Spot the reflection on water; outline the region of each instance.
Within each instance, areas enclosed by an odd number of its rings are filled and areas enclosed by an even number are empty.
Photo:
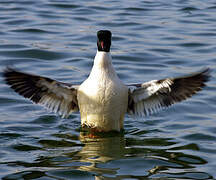
[[[197,165],[203,165],[207,163],[205,160],[198,156],[181,152],[178,150],[198,150],[198,147],[194,144],[190,144],[183,146],[178,146],[172,139],[160,138],[151,138],[135,139],[131,137],[125,137],[124,134],[104,135],[104,134],[94,138],[90,138],[86,132],[81,132],[79,136],[75,136],[70,134],[54,134],[55,137],[59,137],[59,140],[40,140],[39,142],[42,146],[40,155],[32,162],[18,161],[4,162],[10,166],[24,167],[28,169],[24,170],[17,170],[17,172],[4,177],[3,179],[20,179],[18,178],[30,179],[42,177],[47,177],[56,179],[61,178],[66,178],[87,179],[94,176],[96,180],[111,179],[125,179],[130,178],[138,179],[153,178],[158,179],[162,178],[189,179],[207,179],[213,177],[209,174],[198,170],[197,168],[195,172],[194,169]],[[25,152],[37,150],[40,148],[20,145],[14,148]],[[80,140],[81,144],[77,141]]]
[[[98,167],[98,164],[102,163],[106,163],[112,160],[116,160],[119,159],[124,158],[125,152],[125,141],[123,135],[116,136],[112,137],[113,136],[107,137],[89,138],[85,136],[81,133],[80,137],[80,141],[84,144],[84,146],[80,152],[76,154],[80,157],[80,161],[90,163],[92,164],[89,166],[81,166],[80,169],[81,170],[92,172],[96,172],[98,174],[113,174],[113,175],[117,174],[117,172],[118,168],[106,168]]]

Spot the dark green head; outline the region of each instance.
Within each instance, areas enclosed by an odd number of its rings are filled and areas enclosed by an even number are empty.
[[[101,30],[97,32],[97,43],[98,51],[110,52],[108,51],[110,51],[111,41],[112,33],[108,30]]]

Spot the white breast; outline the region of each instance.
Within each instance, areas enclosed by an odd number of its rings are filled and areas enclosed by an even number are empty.
[[[128,101],[128,88],[121,82],[116,73],[112,65],[110,53],[104,52],[97,52],[94,62],[94,65],[90,74],[86,81],[82,83],[78,90],[78,100],[81,116],[81,123],[92,128],[95,128],[100,131],[106,131],[115,130],[120,131],[123,127],[123,122],[125,113],[126,113]]]

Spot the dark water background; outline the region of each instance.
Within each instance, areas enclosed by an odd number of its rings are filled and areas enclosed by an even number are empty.
[[[154,1],[150,0],[118,1],[99,1],[39,0],[35,1],[31,0],[0,0],[0,72],[8,65],[12,65],[24,71],[42,75],[66,82],[81,83],[87,76],[91,68],[96,50],[96,31],[102,29],[110,29],[113,33],[113,40],[112,47],[113,63],[120,77],[125,83],[142,82],[150,80],[180,75],[199,70],[203,67],[211,67],[213,71],[211,80],[203,91],[189,100],[174,106],[151,117],[135,119],[126,115],[125,122],[125,133],[121,136],[115,136],[92,139],[84,138],[80,133],[80,117],[78,113],[71,115],[69,119],[63,119],[19,96],[7,87],[0,76],[0,178],[5,180],[20,179],[35,179],[39,180],[64,179],[117,179],[212,179],[216,177],[216,91],[215,78],[216,58],[216,0],[175,0],[171,1],[163,0]]]

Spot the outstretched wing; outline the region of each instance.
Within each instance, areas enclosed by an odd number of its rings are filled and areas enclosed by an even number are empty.
[[[3,74],[5,78],[6,83],[13,89],[18,93],[26,98],[28,98],[34,102],[43,105],[52,111],[56,113],[58,113],[64,117],[68,116],[71,113],[79,110],[77,100],[77,87],[64,83],[59,82],[51,79],[49,78],[39,76],[20,72],[11,68],[7,68],[4,72]]]
[[[129,85],[129,89],[130,89],[129,93],[128,106],[128,113],[137,115],[142,116],[148,115],[153,113],[165,107],[167,107],[177,102],[179,102],[188,98],[195,94],[199,91],[205,86],[205,82],[207,82],[210,76],[210,70],[208,69],[203,70],[203,71],[186,76],[182,77],[174,78],[170,78],[159,80],[155,80],[141,84],[137,84]]]

